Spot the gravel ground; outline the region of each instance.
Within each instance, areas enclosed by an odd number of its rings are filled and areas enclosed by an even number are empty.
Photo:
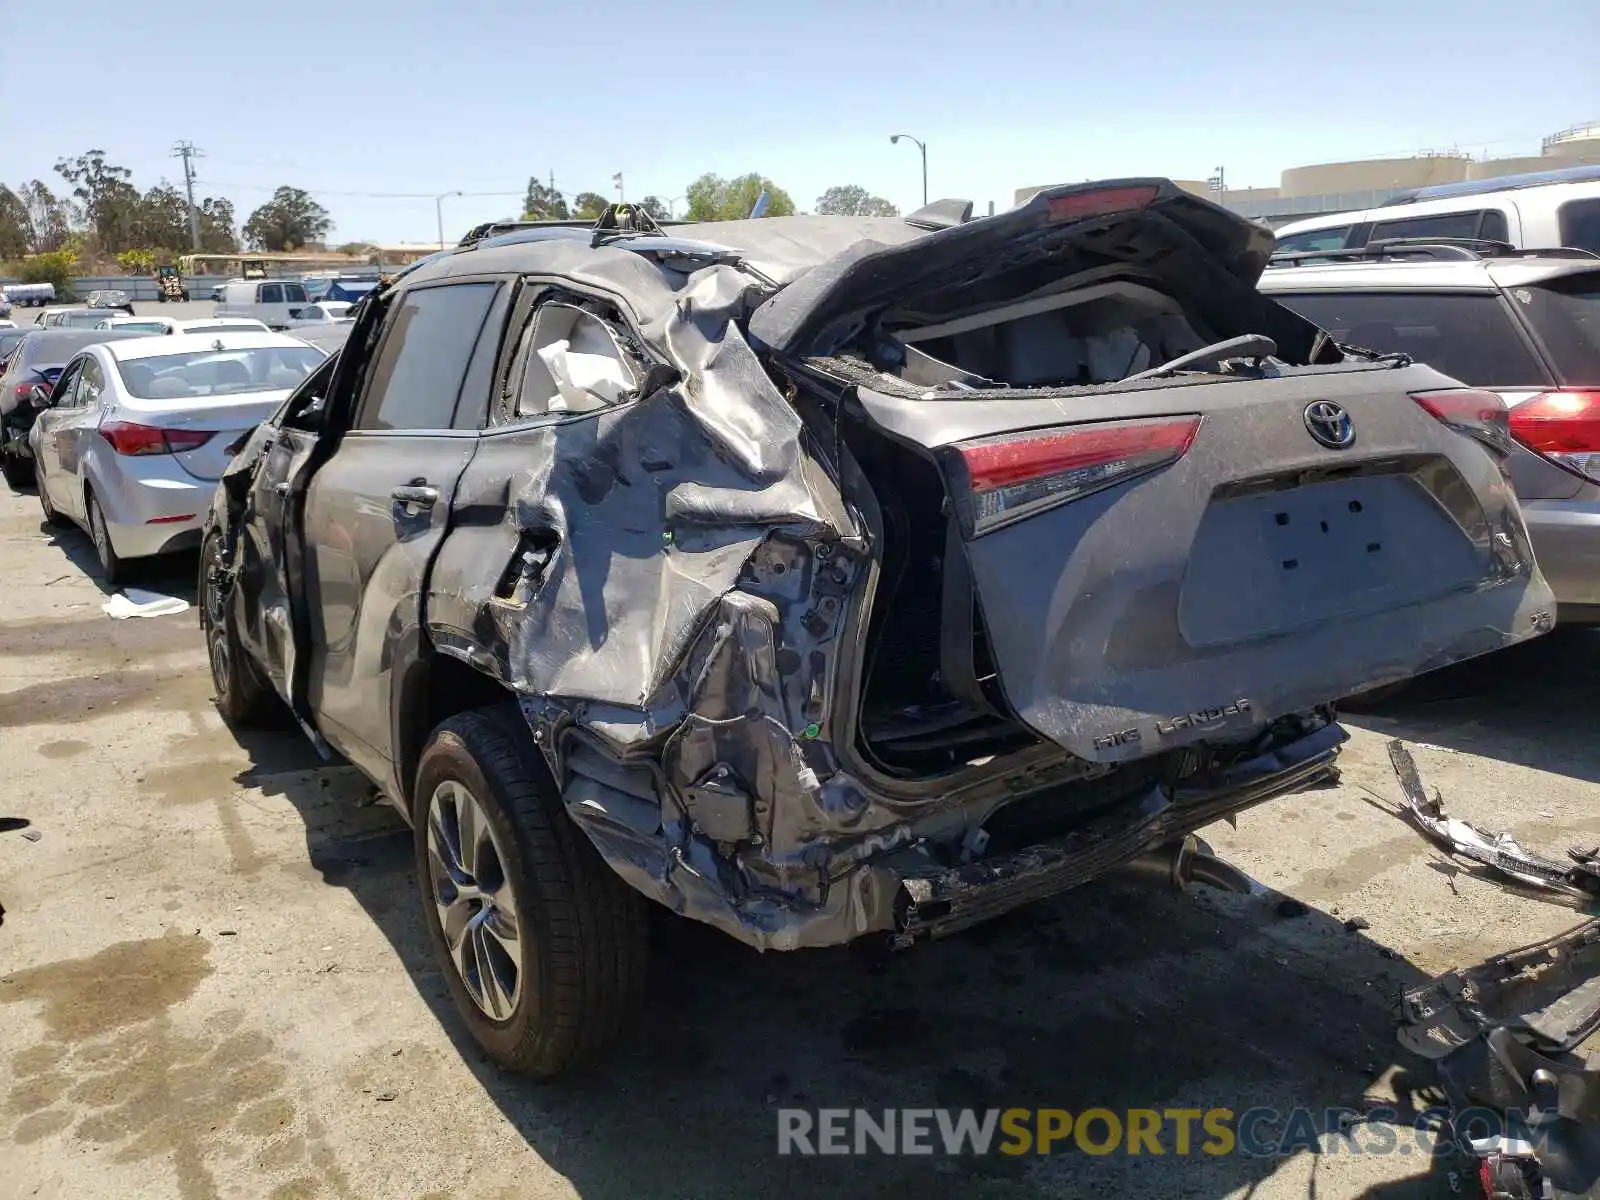
[[[0,1194],[35,1197],[734,1197],[811,1194],[874,1197],[1449,1197],[1450,1165],[1416,1150],[1384,1156],[1300,1152],[1284,1158],[1144,1156],[860,1160],[776,1157],[776,1107],[1360,1107],[1371,1098],[1427,1107],[1426,1066],[1403,1055],[1393,1039],[1393,998],[1409,982],[1574,924],[1573,911],[1519,897],[1447,867],[1380,805],[1397,799],[1383,744],[1397,734],[1419,743],[1418,764],[1456,812],[1554,850],[1600,836],[1600,746],[1592,735],[1597,635],[1575,630],[1433,678],[1379,712],[1353,718],[1342,786],[1273,803],[1206,832],[1215,849],[1274,890],[1257,898],[1094,886],[912,954],[885,957],[856,950],[760,955],[685,921],[659,922],[656,987],[635,1035],[608,1066],[569,1084],[539,1086],[498,1072],[467,1042],[428,951],[407,832],[350,767],[321,764],[295,731],[234,737],[215,716],[195,615],[112,622],[86,537],[44,529],[35,496],[0,491],[0,552],[7,603],[0,624],[0,815],[32,822],[0,836],[0,1138],[5,1166]],[[193,557],[149,573],[147,582],[193,598]]]

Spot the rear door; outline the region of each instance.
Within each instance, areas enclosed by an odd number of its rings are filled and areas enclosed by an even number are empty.
[[[53,406],[49,415],[59,417],[50,428],[54,459],[60,465],[51,501],[75,519],[86,520],[84,497],[84,470],[91,439],[97,438],[101,411],[101,401],[107,385],[104,367],[92,353],[82,357],[66,406],[59,410]]]
[[[457,406],[465,390],[488,392],[487,370],[474,370],[486,355],[492,364],[504,318],[499,281],[481,280],[418,286],[393,299],[351,425],[334,453],[312,478],[305,496],[303,539],[312,651],[307,676],[308,700],[325,737],[376,778],[390,778],[392,668],[419,633],[421,585],[446,526],[457,482],[476,448],[480,421],[456,423]],[[481,413],[484,401],[468,396],[468,407]]]
[[[35,417],[32,440],[37,452],[36,469],[38,486],[44,490],[57,510],[75,516],[83,505],[72,503],[68,484],[58,452],[57,432],[73,416],[75,409],[74,396],[84,360],[79,360],[68,365],[55,380],[51,408],[40,410]]]

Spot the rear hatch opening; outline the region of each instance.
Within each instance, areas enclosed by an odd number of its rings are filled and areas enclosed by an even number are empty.
[[[976,599],[965,555],[946,515],[951,509],[938,468],[925,454],[891,439],[863,421],[847,421],[843,434],[872,489],[883,522],[879,580],[866,641],[857,732],[859,750],[886,775],[911,778],[934,775],[1036,745],[1042,740],[1011,714],[1000,689],[987,632]]]

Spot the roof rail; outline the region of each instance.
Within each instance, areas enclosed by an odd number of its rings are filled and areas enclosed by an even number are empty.
[[[1468,238],[1418,238],[1382,239],[1357,248],[1274,253],[1269,260],[1269,266],[1299,265],[1320,260],[1335,262],[1391,260],[1401,258],[1420,258],[1435,261],[1473,261],[1489,258],[1600,258],[1600,254],[1579,247],[1541,247],[1519,248],[1500,240]]]
[[[1400,192],[1384,201],[1380,208],[1431,200],[1482,195],[1497,192],[1566,183],[1574,183],[1600,180],[1600,164],[1584,164],[1541,171],[1527,172],[1483,179],[1420,186]]]

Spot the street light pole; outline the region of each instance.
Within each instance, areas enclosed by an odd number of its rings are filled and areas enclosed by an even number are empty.
[[[916,144],[919,149],[921,157],[922,179],[922,201],[924,208],[928,202],[926,145],[923,141],[909,134],[894,134],[890,136],[891,144],[896,144],[902,137]]]
[[[442,199],[450,197],[461,197],[464,193],[458,190],[446,192],[435,197],[438,244],[441,251],[445,249],[442,220]]]

